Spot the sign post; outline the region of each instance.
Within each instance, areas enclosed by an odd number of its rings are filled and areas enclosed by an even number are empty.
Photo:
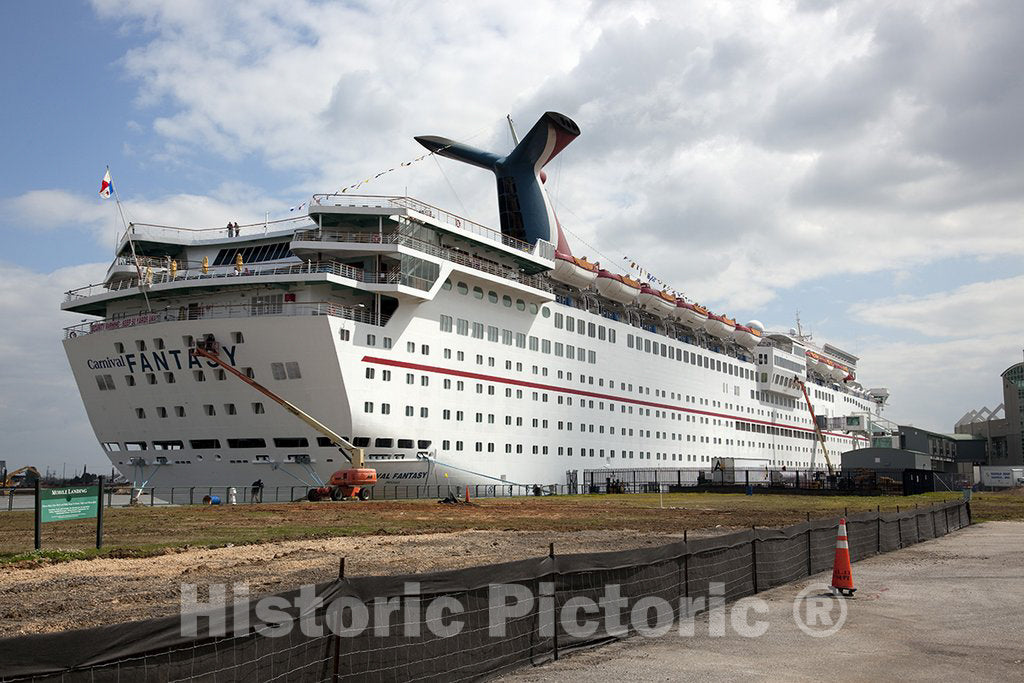
[[[38,478],[35,487],[35,548],[38,552],[41,548],[41,523],[61,521],[97,518],[96,539],[96,549],[102,548],[103,477],[100,477],[100,484],[96,486],[71,486],[42,490]]]
[[[100,474],[99,479],[97,502],[97,516],[96,539],[96,549],[102,549],[103,533],[103,515],[104,507],[103,503],[104,477]]]

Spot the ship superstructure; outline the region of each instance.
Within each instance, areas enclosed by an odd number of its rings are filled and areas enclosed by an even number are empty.
[[[103,283],[69,292],[62,308],[97,318],[66,329],[65,349],[98,441],[116,468],[139,486],[228,486],[259,479],[267,486],[315,485],[345,464],[329,441],[209,363],[188,354],[195,341],[211,334],[221,343],[222,357],[363,448],[381,483],[561,484],[590,469],[707,467],[723,459],[738,467],[809,467],[820,463],[813,426],[797,380],[806,382],[816,413],[824,418],[876,412],[887,394],[865,391],[856,381],[856,357],[832,346],[817,347],[802,335],[768,332],[756,320],[744,325],[573,256],[543,190],[543,166],[580,132],[566,116],[546,114],[508,157],[486,156],[438,137],[420,140],[441,155],[478,161],[497,173],[503,230],[495,230],[411,198],[398,196],[313,195],[306,215],[288,221],[204,231],[134,223],[126,232]],[[830,450],[842,451],[868,444],[864,433],[836,431],[825,434]]]

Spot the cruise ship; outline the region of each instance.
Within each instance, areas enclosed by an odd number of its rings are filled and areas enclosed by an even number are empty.
[[[363,448],[381,486],[404,484],[576,485],[586,470],[710,468],[810,468],[824,465],[806,392],[830,453],[868,445],[870,432],[840,429],[844,418],[878,413],[888,394],[884,389],[867,390],[857,382],[856,356],[798,333],[769,331],[755,320],[744,324],[574,254],[544,190],[544,166],[580,133],[575,122],[549,111],[505,157],[434,136],[417,138],[430,152],[492,171],[497,178],[500,230],[405,196],[312,195],[306,213],[288,220],[229,228],[195,229],[136,223],[128,225],[103,282],[67,292],[62,309],[94,318],[65,329],[64,348],[99,444],[116,469],[137,486],[244,486],[258,478],[267,486],[316,486],[349,464],[332,442],[219,366],[189,353],[198,340],[214,336],[226,361]]]

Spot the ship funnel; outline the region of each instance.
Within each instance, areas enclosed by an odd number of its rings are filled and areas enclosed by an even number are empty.
[[[578,127],[570,118],[558,113],[547,111],[508,155],[501,156],[438,136],[419,136],[414,138],[431,152],[489,170],[496,174],[500,223],[502,234],[533,244],[540,240],[545,240],[556,244],[560,252],[568,252],[549,199],[542,184],[541,169],[581,133]]]

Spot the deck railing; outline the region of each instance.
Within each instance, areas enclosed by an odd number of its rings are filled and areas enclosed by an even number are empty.
[[[298,241],[312,241],[369,244],[394,244],[407,247],[462,265],[491,274],[547,292],[552,292],[551,284],[543,277],[525,274],[497,263],[448,248],[438,246],[399,231],[375,232],[351,232],[326,229],[322,230],[304,230],[296,231],[294,239]]]
[[[400,284],[428,292],[433,285],[433,280],[398,272],[380,273],[370,272],[336,261],[319,261],[293,262],[286,264],[265,264],[246,266],[240,271],[231,266],[212,267],[204,274],[201,269],[178,270],[172,280],[169,270],[157,271],[150,270],[142,279],[146,286],[175,282],[181,282],[225,278],[232,278],[275,275],[331,274],[369,284]],[[112,291],[119,291],[139,287],[140,280],[137,276],[116,280],[110,283],[90,285],[66,292],[66,302]]]
[[[363,307],[342,305],[332,302],[322,301],[318,302],[298,302],[210,305],[193,309],[181,308],[171,308],[130,316],[91,321],[65,328],[65,338],[71,338],[92,333],[171,321],[280,316],[311,316],[326,315],[368,324],[385,326],[390,316],[375,313]]]
[[[347,206],[399,207],[410,209],[440,222],[527,253],[534,253],[534,245],[510,236],[481,224],[413,198],[400,196],[353,195],[337,193],[330,194],[313,194],[313,204],[322,205]]]

